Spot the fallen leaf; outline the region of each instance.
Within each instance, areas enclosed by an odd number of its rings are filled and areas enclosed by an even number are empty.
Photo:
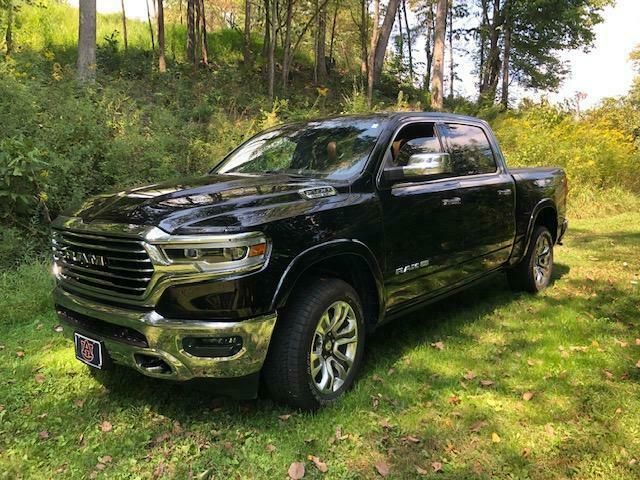
[[[45,377],[43,374],[39,373],[35,375],[35,381],[40,384],[44,383],[45,379]]]
[[[532,359],[528,359],[527,362],[528,365],[531,366],[535,366],[535,362]]]
[[[628,342],[619,340],[616,339],[615,342],[617,344],[621,347],[624,348],[628,347]]]
[[[372,377],[372,380],[375,382],[384,383],[384,382],[383,378],[376,374],[375,373]]]
[[[74,405],[79,408],[82,408],[85,402],[85,400],[83,399],[78,399],[74,400]]]
[[[394,368],[390,368],[387,372],[388,377],[389,376],[393,374],[394,372],[395,374],[395,370]]]
[[[637,364],[636,362],[636,367],[639,368],[640,368],[640,360],[638,360]]]
[[[502,440],[496,432],[493,432],[491,436],[492,442],[494,443],[498,443]]]
[[[476,378],[476,374],[472,371],[467,371],[463,376],[463,378],[469,381],[471,381],[475,379]]]
[[[16,354],[16,356],[20,358],[24,357],[25,354],[24,351],[17,351]]]
[[[422,468],[421,467],[416,465],[415,467],[416,471],[419,475],[426,475],[429,473],[426,469]]]
[[[442,463],[437,461],[435,461],[431,463],[431,466],[434,472],[441,472],[442,470]]]
[[[476,433],[477,433],[488,424],[484,421],[477,421],[470,427],[470,431]]]
[[[40,431],[38,435],[39,439],[44,440],[49,438],[50,436],[49,432],[46,430],[42,430],[44,431]]]
[[[4,405],[1,405],[0,403],[0,412],[4,411],[5,409]]]
[[[525,401],[529,401],[533,398],[534,394],[534,393],[530,391],[526,391],[528,392],[523,393],[522,398]]]
[[[268,444],[265,448],[268,453],[272,453],[276,451],[276,447],[272,444]]]
[[[233,450],[233,444],[229,441],[225,441],[223,444],[223,448],[228,452],[234,451]]]
[[[102,432],[110,432],[112,429],[112,425],[111,423],[107,421],[103,421],[100,425],[100,428]]]
[[[640,346],[640,338],[636,338],[635,341],[636,346]]]
[[[448,402],[453,405],[457,405],[461,403],[461,399],[457,396],[455,395],[453,395],[448,398]]]
[[[615,410],[615,414],[620,414],[624,411],[620,408],[618,408]]]
[[[305,467],[303,462],[293,462],[290,466],[288,470],[288,474],[290,479],[294,480],[298,480],[303,478],[305,474]]]
[[[170,439],[171,437],[170,433],[166,432],[164,432],[156,437],[153,441],[153,444],[157,446],[160,445]]]
[[[608,379],[612,379],[614,378],[614,374],[610,371],[605,369],[603,372]]]
[[[553,427],[549,424],[546,424],[544,428],[546,433],[551,436],[552,434],[553,436],[555,432]]]
[[[293,414],[282,414],[284,415],[279,415],[278,418],[279,420],[284,422],[288,420],[292,415]]]
[[[388,476],[390,472],[390,468],[388,464],[384,461],[378,461],[375,465],[375,467],[378,473],[383,477],[384,477]]]
[[[570,352],[564,351],[561,353],[561,357],[566,358],[568,358],[570,356],[569,353]]]
[[[97,463],[95,467],[98,471],[99,469],[100,471],[105,469],[106,467],[106,465],[102,463]]]
[[[99,462],[106,464],[112,462],[112,457],[109,455],[108,455],[98,458]]]
[[[443,350],[444,348],[444,343],[441,341],[437,341],[439,342],[431,343],[431,346],[438,350]]]
[[[379,424],[382,428],[388,429],[392,428],[391,424],[389,423],[388,419],[385,418],[380,421]]]
[[[347,439],[349,436],[349,434],[343,434],[340,426],[339,425],[336,429],[335,435],[335,439],[341,441]]]
[[[495,383],[495,382],[491,380],[480,380],[480,385],[483,387],[490,387],[496,384]]]
[[[59,333],[63,332],[63,327],[61,325],[58,325],[54,326],[53,330],[57,333]]]
[[[522,450],[522,456],[527,457],[529,456],[531,451],[530,448],[526,447]]]
[[[84,437],[84,433],[81,433],[78,440],[78,445],[83,446],[84,448],[85,444]]]
[[[408,442],[416,444],[420,443],[421,441],[420,439],[414,436],[410,435],[407,436],[403,438]]]
[[[323,473],[326,473],[328,470],[327,464],[321,461],[318,457],[309,454],[308,459],[312,461],[318,470]]]

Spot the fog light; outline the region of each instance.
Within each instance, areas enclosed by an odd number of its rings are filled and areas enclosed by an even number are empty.
[[[236,335],[234,336],[210,337],[187,337],[183,339],[183,347],[186,352],[197,357],[229,357],[238,353],[242,348],[243,344],[242,337]]]

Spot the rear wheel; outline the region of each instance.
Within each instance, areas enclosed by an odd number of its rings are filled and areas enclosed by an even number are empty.
[[[355,290],[344,281],[332,278],[318,278],[307,287],[296,291],[277,322],[263,373],[265,385],[272,397],[294,407],[309,410],[333,403],[351,387],[360,368],[364,349],[365,330],[361,303]]]
[[[553,270],[553,239],[548,229],[543,226],[537,226],[534,230],[529,247],[525,256],[518,265],[507,272],[509,282],[512,287],[517,290],[523,290],[536,293],[546,288],[550,282]]]

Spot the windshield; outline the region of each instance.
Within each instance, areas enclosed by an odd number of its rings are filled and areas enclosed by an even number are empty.
[[[306,176],[318,176],[333,179],[347,179],[360,172],[373,148],[383,125],[380,118],[358,119],[341,118],[293,125],[286,125],[264,133],[253,138],[231,154],[217,167],[212,171],[216,173],[240,173],[249,174],[282,173]]]

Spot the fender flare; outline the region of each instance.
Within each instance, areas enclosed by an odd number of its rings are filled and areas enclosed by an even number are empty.
[[[385,306],[384,285],[382,272],[374,254],[363,242],[355,239],[337,239],[313,246],[299,253],[289,264],[282,275],[272,299],[270,308],[272,311],[283,306],[299,280],[306,271],[324,260],[344,255],[357,256],[365,261],[373,278],[377,292],[379,309],[378,314],[378,319],[382,318]]]
[[[540,214],[544,209],[551,208],[557,216],[557,209],[555,204],[552,199],[548,198],[544,198],[537,203],[534,207],[530,216],[529,222],[527,227],[526,236],[525,246],[523,252],[523,257],[528,250],[535,225]],[[557,236],[557,232],[551,232],[554,238]]]

